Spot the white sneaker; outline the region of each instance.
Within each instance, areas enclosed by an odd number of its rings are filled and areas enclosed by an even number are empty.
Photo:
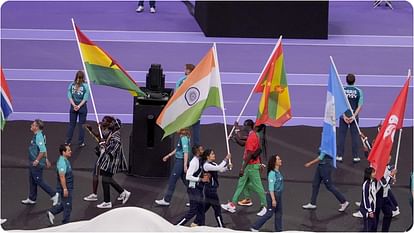
[[[154,7],[151,7],[150,9],[150,13],[156,13],[156,11]]]
[[[303,209],[316,209],[317,207],[317,206],[310,203],[307,204],[302,206]]]
[[[131,194],[132,193],[126,190],[125,189],[121,195],[123,196],[122,203],[123,204],[125,204],[128,200]]]
[[[353,216],[354,217],[359,218],[363,218],[363,216],[361,212],[359,211],[357,212],[356,212],[352,214]]]
[[[346,210],[345,209],[349,206],[349,202],[348,201],[344,202],[346,203],[340,204],[340,209],[338,211],[342,212]]]
[[[49,221],[53,226],[54,222],[54,218],[55,218],[53,214],[49,211],[47,211],[47,216],[49,220]]]
[[[137,7],[136,12],[140,13],[143,12],[144,8],[144,6],[138,6],[138,9]]]
[[[355,157],[354,159],[353,157],[353,162],[355,163],[360,162],[361,159],[359,157]]]
[[[112,203],[110,202],[102,202],[102,203],[97,205],[97,208],[103,208],[101,209],[109,208],[107,209],[112,208]]]
[[[355,205],[359,207],[360,207],[361,203],[362,202],[355,202]]]
[[[232,213],[235,213],[236,211],[236,206],[231,202],[226,203],[228,204],[221,204],[221,206],[223,209]]]
[[[98,198],[97,194],[92,193],[82,199],[85,201],[97,201],[98,199]]]
[[[122,201],[124,198],[124,192],[122,192],[117,198],[118,201]]]
[[[54,206],[58,204],[59,200],[59,193],[57,193],[49,200],[52,200],[52,205]]]
[[[170,203],[165,201],[164,198],[160,200],[155,200],[155,203],[162,206],[169,206],[170,204]]]
[[[250,230],[252,232],[259,232],[259,230],[257,230],[251,227]]]
[[[266,207],[262,207],[262,209],[257,213],[258,214],[256,215],[261,217],[265,215],[267,211],[267,208]]]
[[[336,160],[339,162],[342,162],[343,161],[343,157],[341,156],[337,156]]]
[[[190,207],[190,203],[188,201],[186,204],[186,207]]]
[[[21,201],[22,204],[31,205],[37,204],[36,203],[36,201],[33,201],[28,198],[26,199]]]
[[[394,211],[392,211],[392,217],[398,216],[400,214],[399,207],[396,207],[398,208]]]

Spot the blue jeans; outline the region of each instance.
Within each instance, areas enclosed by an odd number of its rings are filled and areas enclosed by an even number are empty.
[[[329,161],[324,164],[319,164],[315,173],[312,185],[312,191],[311,204],[316,205],[316,201],[320,186],[320,183],[323,182],[328,191],[330,191],[337,199],[341,204],[345,203],[346,201],[345,197],[338,191],[332,183],[331,174],[332,170],[332,166],[330,162]]]
[[[174,193],[177,180],[181,178],[182,181],[185,186],[188,187],[188,182],[185,177],[186,174],[184,172],[184,163],[183,159],[181,159],[175,158],[175,161],[172,172],[171,172],[168,183],[168,187],[166,193],[164,197],[164,199],[166,202],[170,202],[173,194]]]
[[[343,117],[340,117],[339,121],[338,140],[338,147],[337,156],[344,156],[345,144],[345,140],[347,133],[349,127],[351,132],[352,146],[352,153],[354,158],[359,157],[360,138],[359,135],[357,127],[355,121],[348,125],[343,119]],[[356,120],[359,124],[359,119],[357,116]]]
[[[83,127],[83,124],[85,124],[88,110],[87,109],[87,105],[86,103],[77,111],[76,112],[71,104],[69,114],[70,118],[69,120],[70,120],[68,129],[66,137],[66,143],[71,143],[73,134],[75,128],[77,123],[77,119],[79,118],[79,127],[78,125],[79,131],[79,144],[80,144],[84,143],[84,139],[85,131]]]
[[[49,211],[54,215],[61,213],[63,210],[63,218],[62,223],[64,224],[69,222],[70,220],[70,216],[72,209],[72,198],[73,190],[68,190],[68,197],[64,197],[63,194],[63,190],[58,190],[60,196],[59,197],[59,203],[51,208]]]
[[[276,193],[276,201],[277,203],[275,209],[272,205],[272,201],[271,197],[269,193],[268,192],[266,196],[267,202],[267,210],[266,214],[258,219],[252,226],[252,228],[258,230],[275,214],[275,219],[274,226],[275,232],[281,232],[282,230],[282,215],[283,213],[282,208],[283,210],[282,203],[282,198],[281,193]]]
[[[149,4],[151,8],[153,8],[151,7],[155,8],[155,0],[151,1],[149,1]],[[138,2],[138,6],[144,6],[144,2],[145,1],[141,0]]]
[[[39,165],[35,167],[30,165],[29,166],[29,184],[30,188],[29,199],[33,201],[36,201],[37,197],[37,186],[39,186],[51,197],[53,197],[56,193],[51,187],[44,182],[43,177],[43,169],[44,168]]]

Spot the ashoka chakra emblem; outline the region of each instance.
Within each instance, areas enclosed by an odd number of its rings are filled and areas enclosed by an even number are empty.
[[[193,87],[192,87],[188,89],[185,94],[185,99],[188,105],[191,106],[195,104],[198,100],[200,96],[200,92],[197,88]]]

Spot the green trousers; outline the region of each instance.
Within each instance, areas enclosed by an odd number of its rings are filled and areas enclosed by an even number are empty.
[[[232,201],[233,203],[237,203],[239,199],[240,194],[243,192],[243,193],[246,198],[250,197],[250,192],[253,191],[257,193],[260,199],[261,205],[261,206],[265,206],[267,205],[265,193],[261,180],[260,173],[260,164],[248,164],[245,169],[244,174],[243,176],[239,178],[236,190],[233,196]]]

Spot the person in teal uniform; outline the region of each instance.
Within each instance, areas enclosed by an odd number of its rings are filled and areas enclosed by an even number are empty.
[[[34,135],[29,146],[29,197],[21,202],[26,205],[31,205],[36,204],[37,194],[37,187],[40,186],[51,198],[53,205],[57,205],[59,195],[43,180],[43,171],[45,166],[50,167],[50,163],[47,157],[46,141],[45,136],[43,133],[44,124],[42,120],[36,119],[31,125],[30,129]]]
[[[166,192],[163,198],[159,200],[155,200],[155,203],[162,206],[169,206],[177,183],[178,179],[181,179],[184,185],[188,188],[188,182],[186,179],[186,174],[188,167],[189,163],[190,141],[190,132],[188,128],[178,130],[179,139],[176,148],[171,152],[162,158],[165,163],[171,156],[175,155],[175,162],[168,181],[168,187]]]
[[[69,124],[67,132],[65,144],[67,145],[71,145],[73,134],[75,128],[77,123],[77,119],[79,119],[79,132],[78,145],[83,148],[85,145],[84,139],[85,131],[82,124],[85,124],[87,116],[87,101],[89,97],[89,88],[85,80],[85,75],[83,71],[78,71],[75,76],[75,80],[69,84],[67,91],[67,97],[70,103],[69,118]]]
[[[57,178],[57,191],[60,195],[59,204],[52,207],[47,213],[48,218],[51,224],[54,225],[54,219],[56,214],[63,212],[63,216],[62,223],[64,224],[70,222],[70,216],[72,208],[72,200],[74,185],[74,180],[71,165],[69,159],[72,153],[70,146],[64,145],[60,145],[59,150],[60,155],[58,159],[56,164]]]
[[[268,210],[267,210],[266,214],[259,218],[251,227],[251,231],[257,231],[275,214],[275,219],[274,228],[276,232],[281,232],[283,228],[282,227],[282,195],[284,188],[284,180],[283,176],[279,170],[282,165],[282,161],[279,155],[274,155],[269,159],[267,168],[268,180],[268,187],[269,191],[266,196],[267,198],[267,206]]]
[[[192,133],[191,131],[192,137],[192,145],[200,145],[200,121],[199,119],[196,123],[191,126],[191,127]],[[196,67],[192,64],[186,64],[184,68],[184,73],[185,75],[180,78],[179,79],[176,83],[175,90],[177,90],[185,81],[188,77],[188,76],[195,68]]]

